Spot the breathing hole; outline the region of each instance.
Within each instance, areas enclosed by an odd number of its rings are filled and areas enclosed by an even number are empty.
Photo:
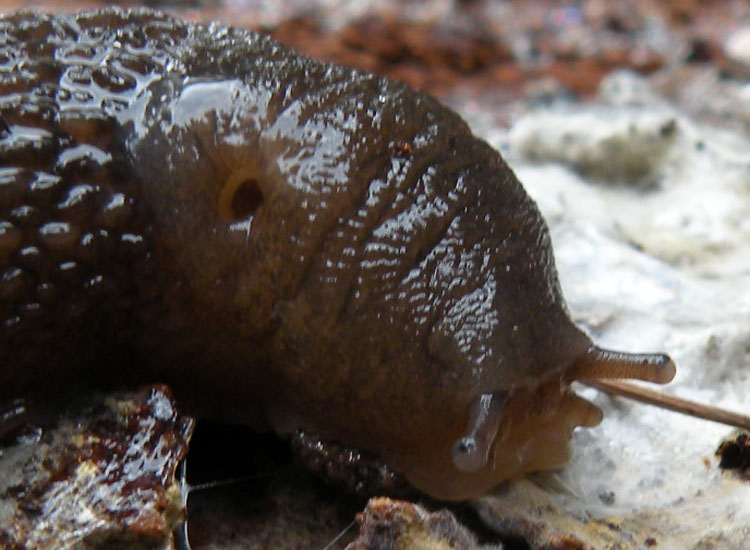
[[[233,195],[231,202],[231,211],[235,220],[244,219],[253,214],[263,201],[263,195],[256,180],[252,179],[242,182]]]
[[[252,216],[263,202],[264,196],[259,183],[256,178],[244,173],[234,173],[227,181],[221,192],[219,199],[219,214],[222,219],[229,222],[235,222],[248,219]]]

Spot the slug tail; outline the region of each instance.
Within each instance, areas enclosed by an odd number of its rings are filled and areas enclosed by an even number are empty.
[[[578,380],[610,378],[619,379],[634,379],[661,384],[666,384],[674,378],[676,371],[675,365],[671,358],[665,354],[660,353],[650,354],[642,354],[628,353],[602,349],[596,346],[591,346],[579,360],[575,362],[567,372],[568,381]]]

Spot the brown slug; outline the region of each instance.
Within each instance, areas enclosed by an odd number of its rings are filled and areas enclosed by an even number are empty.
[[[262,35],[215,25],[191,25],[153,11],[107,9],[61,17],[19,12],[0,18],[0,401],[28,395],[52,396],[74,383],[109,385],[157,380],[169,383],[188,406],[203,414],[286,433],[299,428],[377,454],[423,492],[444,499],[466,499],[524,471],[559,467],[566,459],[572,430],[599,423],[601,411],[569,390],[572,380],[592,378],[634,378],[664,383],[675,375],[668,356],[626,354],[599,349],[569,318],[559,287],[547,228],[537,208],[497,151],[473,135],[464,120],[429,96],[372,74],[322,63],[295,54]]]

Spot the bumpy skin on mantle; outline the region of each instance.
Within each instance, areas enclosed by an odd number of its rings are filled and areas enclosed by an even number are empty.
[[[65,17],[13,13],[0,22],[0,399],[55,391],[64,383],[129,383],[155,379],[171,384],[181,398],[203,413],[282,431],[303,427],[329,438],[379,454],[418,487],[438,497],[461,498],[482,492],[499,480],[529,468],[554,466],[564,460],[568,436],[576,425],[594,423],[596,414],[568,394],[566,372],[593,344],[568,319],[558,286],[547,229],[536,207],[497,152],[475,137],[459,117],[429,97],[380,77],[299,57],[264,36],[217,26],[192,26],[151,11],[104,10]],[[507,403],[502,433],[486,467],[477,472],[459,472],[451,459],[452,446],[465,432],[478,395],[526,396]]]

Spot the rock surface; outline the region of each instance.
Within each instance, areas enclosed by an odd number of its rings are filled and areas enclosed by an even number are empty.
[[[480,545],[474,535],[457,521],[454,515],[446,510],[431,512],[416,504],[381,497],[372,499],[362,513],[357,516],[357,521],[360,527],[359,537],[347,546],[345,550],[430,550],[503,550],[501,544]]]
[[[177,411],[168,388],[155,385],[136,392],[93,396],[84,404],[74,403],[63,418],[49,425],[29,431],[13,443],[0,447],[0,548],[19,550],[85,550],[123,548],[168,550],[174,548],[173,531],[183,523],[184,509],[180,486],[175,479],[176,464],[185,456],[194,421]]]
[[[678,366],[678,376],[666,391],[745,413],[750,403],[750,144],[746,136],[701,123],[664,101],[641,81],[639,98],[627,106],[606,91],[618,88],[605,80],[601,98],[592,105],[575,105],[536,111],[519,120],[509,133],[499,132],[488,137],[507,153],[512,165],[550,224],[562,286],[574,319],[606,347],[629,350],[662,350],[671,354]],[[572,536],[582,548],[710,548],[731,550],[750,548],[750,483],[720,471],[714,451],[731,428],[582,389],[581,393],[602,408],[606,416],[599,428],[578,431],[573,438],[573,458],[563,471],[510,485],[476,504],[486,522],[518,533],[535,548]],[[620,154],[610,161],[613,145]]]

